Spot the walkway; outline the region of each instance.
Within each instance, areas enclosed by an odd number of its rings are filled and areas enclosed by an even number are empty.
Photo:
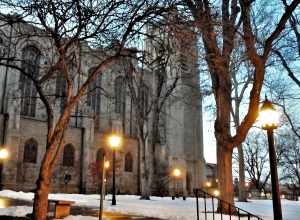
[[[103,220],[160,220],[156,218],[151,218],[139,216],[125,215],[120,213],[116,213],[104,212],[104,216]],[[32,202],[27,201],[23,200],[19,200],[2,197],[0,197],[0,208],[7,208],[13,206],[32,206]],[[98,217],[99,210],[94,208],[82,207],[76,206],[72,206],[71,211],[71,215],[76,215],[91,216]],[[18,218],[14,217],[0,216],[0,220],[24,220],[27,218]],[[53,206],[50,206],[50,211],[53,210]]]

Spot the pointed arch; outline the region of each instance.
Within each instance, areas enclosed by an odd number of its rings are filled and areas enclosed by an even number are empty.
[[[99,148],[96,155],[96,161],[97,163],[103,160],[103,159],[106,154],[106,152],[104,148]]]
[[[124,168],[125,172],[133,172],[133,158],[131,153],[129,151],[127,154],[126,152],[125,159],[125,167],[124,165],[125,169]]]
[[[60,110],[60,112],[63,112],[65,106],[66,96],[66,81],[62,73],[61,72],[57,72],[56,79],[56,96],[59,100]]]
[[[126,87],[125,80],[123,76],[117,76],[114,83],[115,87],[115,112],[121,114],[122,116],[125,114],[126,94]]]
[[[36,108],[37,91],[31,79],[23,74],[21,72],[19,83],[19,87],[21,91],[21,113],[22,115],[34,117],[35,116]],[[24,71],[33,78],[38,78],[39,72],[39,68],[41,51],[34,46],[30,45],[25,47],[22,50],[22,61],[21,66]]]
[[[75,154],[75,149],[73,145],[72,144],[68,144],[64,146],[63,159],[63,166],[70,167],[74,166]]]
[[[102,78],[102,74],[97,74],[96,79],[91,82],[88,87],[87,102],[89,106],[91,106],[95,114],[96,113],[100,113],[101,111],[101,88]],[[95,70],[95,68],[91,68],[89,71],[89,75],[93,73]]]
[[[150,91],[149,87],[145,84],[144,83],[141,87],[140,99],[141,105],[141,111],[144,117],[148,116],[147,115],[148,110],[149,106],[148,103],[149,105],[149,91]]]
[[[1,30],[0,33],[0,57],[4,57],[7,56],[8,45],[6,45],[6,40],[5,35]]]
[[[31,138],[27,140],[24,145],[23,162],[26,163],[35,163],[37,162],[38,148],[38,142],[33,138]]]

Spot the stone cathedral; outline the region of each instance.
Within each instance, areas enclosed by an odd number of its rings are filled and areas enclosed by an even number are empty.
[[[90,86],[87,95],[83,97],[72,114],[71,120],[64,137],[64,149],[54,170],[51,185],[51,192],[84,193],[98,193],[99,181],[97,166],[101,154],[105,153],[110,161],[112,154],[105,137],[113,127],[121,128],[124,139],[122,147],[117,153],[117,174],[116,178],[117,192],[123,194],[137,194],[139,189],[138,142],[136,125],[133,105],[127,88],[124,84],[124,74],[122,61],[96,78]],[[183,193],[192,194],[193,188],[202,186],[205,176],[205,162],[203,154],[202,101],[200,93],[199,76],[197,61],[197,36],[190,30],[186,29],[182,32],[188,32],[189,38],[183,37],[186,33],[172,34],[172,28],[163,31],[153,27],[149,28],[149,32],[160,34],[165,41],[171,42],[174,53],[170,56],[171,63],[166,69],[166,77],[171,80],[175,66],[179,79],[175,89],[164,105],[164,113],[160,120],[160,140],[156,147],[155,157],[160,175],[155,175],[160,189],[166,189],[160,194],[166,194],[171,191],[173,186],[171,173],[174,168],[179,168],[182,172],[180,179],[180,189]],[[15,69],[0,66],[0,134],[5,146],[10,154],[10,158],[4,161],[2,181],[3,187],[7,189],[30,191],[34,190],[40,166],[45,150],[47,124],[45,120],[45,111],[32,82]],[[10,25],[0,25],[0,50],[1,56],[13,56],[27,62],[18,62],[19,68],[25,68],[34,75],[38,76],[52,60],[55,53],[51,40],[31,35],[37,28],[25,23]],[[103,55],[103,50],[99,48],[91,48],[86,44],[82,42],[79,60],[83,77],[91,72]],[[55,114],[59,114],[63,105],[63,89],[65,85],[61,77],[55,77],[48,86],[49,94],[53,94],[54,98]],[[144,43],[146,50],[156,56],[157,52],[157,45],[149,40]],[[147,79],[147,87],[152,90],[155,86],[155,76],[148,68]],[[106,179],[108,192],[112,184],[112,171],[108,170]],[[160,195],[157,190],[153,189],[153,194]],[[142,67],[135,64],[140,72]],[[80,81],[78,76],[74,82]],[[24,33],[21,37],[18,33]]]

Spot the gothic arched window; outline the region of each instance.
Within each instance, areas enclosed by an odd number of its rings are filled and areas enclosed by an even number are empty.
[[[25,163],[36,163],[37,159],[38,148],[38,144],[36,140],[32,138],[25,142],[24,148],[23,161]]]
[[[66,81],[62,73],[61,72],[57,72],[56,81],[56,96],[59,100],[60,108],[61,113],[64,109],[66,97]]]
[[[133,159],[131,153],[128,152],[125,156],[125,172],[133,172]]]
[[[31,76],[29,77],[25,76],[24,74],[20,73],[21,75],[20,76],[19,87],[21,91],[21,114],[26,116],[30,116],[34,117],[35,116],[36,106],[37,92],[32,80],[29,78],[37,79],[39,74],[40,52],[36,47],[32,46],[26,46],[22,51],[22,62],[21,67],[27,75]]]
[[[100,148],[97,152],[96,157],[96,161],[97,163],[103,161],[103,159],[106,153],[104,149],[102,148]]]
[[[89,85],[88,89],[87,100],[88,105],[91,106],[95,114],[96,113],[100,113],[101,108],[101,86],[102,76],[101,74],[97,74],[96,79],[92,81]],[[95,68],[91,68],[89,72],[89,75],[93,73],[95,70]]]
[[[115,112],[120,114],[123,116],[125,113],[126,94],[126,87],[125,80],[123,76],[118,76],[115,80]]]
[[[149,88],[144,84],[141,89],[141,94],[139,95],[141,95],[140,99],[141,103],[141,112],[143,113],[144,117],[147,115],[149,100]]]
[[[7,49],[4,41],[2,37],[4,35],[0,30],[0,37],[1,35],[0,40],[0,57],[5,57],[6,55]]]
[[[63,159],[63,166],[71,167],[74,166],[75,150],[73,145],[72,144],[68,144],[64,146]]]

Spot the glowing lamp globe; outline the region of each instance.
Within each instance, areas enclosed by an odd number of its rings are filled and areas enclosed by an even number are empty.
[[[278,127],[279,123],[279,115],[277,111],[269,100],[266,97],[265,101],[264,101],[259,113],[259,117],[258,120],[260,125],[264,130],[275,129]]]
[[[3,148],[1,149],[0,150],[0,158],[1,160],[6,159],[9,157],[9,153],[7,149]]]
[[[208,181],[207,183],[206,181],[206,186],[209,187],[213,186],[212,185],[210,181]]]
[[[114,134],[110,136],[108,141],[111,148],[115,149],[120,147],[121,145],[122,140],[120,136]]]
[[[214,196],[218,197],[220,195],[220,191],[218,190],[214,190]]]
[[[181,172],[180,169],[177,168],[173,170],[173,176],[175,177],[177,177],[181,176]]]
[[[107,170],[110,166],[110,162],[109,161],[105,161],[104,166]]]

